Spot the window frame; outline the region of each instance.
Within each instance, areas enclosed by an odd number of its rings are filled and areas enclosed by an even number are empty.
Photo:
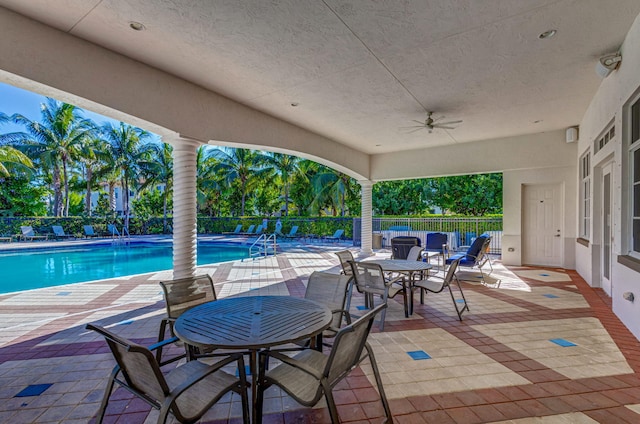
[[[591,163],[591,150],[587,149],[580,157],[579,162],[580,189],[579,196],[579,226],[578,237],[584,240],[590,241],[591,237],[591,209],[592,205],[591,198],[592,176]]]
[[[626,104],[624,114],[626,134],[625,139],[625,147],[624,151],[626,156],[625,160],[627,189],[625,190],[628,201],[625,208],[626,212],[627,228],[627,237],[625,249],[628,256],[636,259],[640,259],[640,88],[629,100]]]

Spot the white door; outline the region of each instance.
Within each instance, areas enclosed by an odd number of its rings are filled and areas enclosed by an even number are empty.
[[[601,288],[610,296],[612,295],[611,270],[612,244],[613,233],[612,232],[612,171],[613,167],[611,163],[602,168],[602,180],[601,184],[602,190],[602,200],[601,229],[602,238],[601,261]]]
[[[523,199],[522,244],[523,248],[522,263],[530,265],[561,266],[563,262],[563,244],[562,225],[563,221],[562,190],[561,184],[545,184],[543,185],[525,185],[523,189]]]

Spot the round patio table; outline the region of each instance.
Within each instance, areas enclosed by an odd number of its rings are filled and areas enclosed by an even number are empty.
[[[227,298],[203,304],[188,310],[177,319],[174,326],[174,333],[188,345],[199,347],[210,347],[222,349],[247,350],[250,352],[250,367],[252,380],[258,375],[257,364],[257,354],[259,350],[319,336],[332,323],[332,313],[327,307],[311,300],[284,296],[249,296],[246,297]],[[256,384],[252,385],[253,416],[255,417]]]
[[[384,272],[392,272],[406,274],[409,280],[410,296],[410,315],[413,315],[413,296],[414,298],[413,287],[414,277],[416,273],[421,273],[429,270],[433,268],[432,264],[426,262],[398,259],[377,259],[373,260],[366,260],[365,262],[379,265]]]

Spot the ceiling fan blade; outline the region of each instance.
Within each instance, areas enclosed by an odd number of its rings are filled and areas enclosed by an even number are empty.
[[[421,124],[419,125],[425,126],[425,122],[423,121],[413,120],[411,121],[419,124]]]
[[[399,127],[399,129],[420,129],[427,128],[423,125],[417,125],[415,126],[411,126]]]
[[[462,120],[459,120],[455,121],[451,121],[438,123],[438,125],[446,125],[459,124],[463,122]]]
[[[427,127],[421,126],[423,127],[419,127],[411,131],[406,132],[406,134],[411,134],[418,131],[425,129]]]
[[[445,129],[455,129],[455,127],[451,127],[438,124],[433,126],[434,128]]]

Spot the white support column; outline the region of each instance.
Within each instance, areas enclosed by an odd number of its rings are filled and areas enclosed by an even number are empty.
[[[358,181],[361,186],[361,245],[360,256],[369,256],[373,254],[372,245],[372,189],[374,182],[367,180]]]
[[[196,197],[197,189],[196,185],[197,167],[196,150],[200,143],[189,139],[180,138],[172,140],[174,165],[173,172],[174,183],[173,192],[173,279],[195,277],[197,261],[197,208]]]

